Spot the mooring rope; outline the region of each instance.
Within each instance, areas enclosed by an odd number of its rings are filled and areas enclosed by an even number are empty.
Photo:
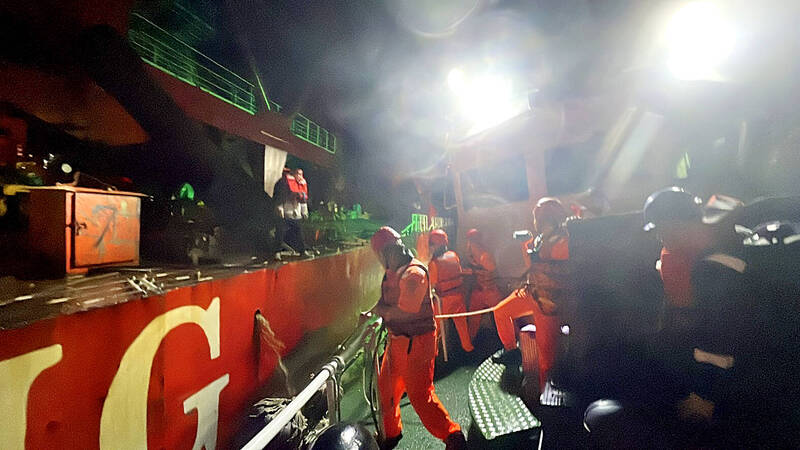
[[[465,317],[475,316],[485,314],[493,311],[498,307],[497,306],[474,311],[470,311],[461,313],[445,314],[435,315],[434,318],[437,319],[445,319]]]

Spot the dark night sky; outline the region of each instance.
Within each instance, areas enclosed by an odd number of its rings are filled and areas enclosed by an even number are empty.
[[[446,74],[454,66],[492,67],[519,75],[526,88],[539,88],[585,63],[584,59],[592,55],[585,45],[575,46],[588,34],[596,34],[597,26],[585,26],[615,16],[628,1],[602,2],[601,7],[584,0],[542,1],[440,1],[408,0],[387,2],[365,1],[228,0],[225,11],[229,23],[242,47],[251,53],[270,96],[290,108],[299,110],[349,138],[351,151],[404,158],[418,148],[425,154],[440,149],[447,126]],[[559,46],[568,49],[555,56],[547,45],[560,39]],[[463,18],[457,27],[450,26]]]
[[[230,41],[229,52],[238,47],[251,55],[269,95],[291,112],[299,110],[344,139],[345,176],[363,191],[355,196],[374,209],[380,208],[386,199],[375,195],[412,173],[423,172],[444,158],[445,135],[454,128],[452,96],[446,85],[447,73],[456,66],[475,72],[489,70],[514,76],[515,89],[579,92],[587,83],[590,63],[612,68],[619,61],[605,51],[636,28],[619,29],[605,25],[637,13],[640,0],[393,0],[389,1],[343,0],[313,1],[289,0],[225,0],[222,17],[227,24],[216,28],[230,33],[217,37]],[[250,69],[246,66],[235,70],[245,73]],[[408,186],[395,186],[395,193]]]
[[[199,43],[200,50],[250,80],[253,69],[259,73],[270,98],[282,104],[287,115],[299,110],[337,135],[343,143],[342,153],[348,183],[375,194],[390,188],[385,181],[425,171],[444,157],[445,135],[456,136],[465,126],[460,122],[453,93],[447,88],[447,73],[456,66],[468,74],[495,73],[512,77],[516,96],[538,90],[537,98],[558,100],[591,96],[599,92],[619,92],[608,88],[609,79],[618,84],[623,75],[649,66],[636,58],[652,43],[660,25],[653,18],[664,20],[681,0],[198,0],[180,0],[205,11],[217,34]],[[742,42],[734,57],[735,91],[757,99],[756,108],[767,110],[775,103],[793,103],[786,91],[799,76],[795,56],[800,53],[795,22],[800,4],[792,0],[731,0],[725,4],[737,6]],[[24,39],[13,14],[0,17],[7,42],[3,51],[35,65],[71,55],[47,51],[62,48],[66,40],[57,32],[47,33],[48,40]],[[13,10],[41,26],[59,22],[50,12],[50,3],[39,0]],[[139,0],[139,7],[168,10],[173,0]],[[651,83],[645,69],[642,84]]]
[[[249,52],[271,98],[285,106],[287,112],[300,111],[344,138],[344,153],[351,167],[347,178],[361,177],[360,184],[375,192],[383,187],[369,177],[377,174],[383,180],[426,170],[444,157],[445,135],[457,126],[453,116],[454,105],[445,81],[449,70],[456,66],[471,74],[488,70],[512,76],[516,90],[527,92],[535,90],[552,98],[579,97],[603,91],[610,82],[618,84],[627,72],[648,66],[640,58],[662,25],[653,20],[664,17],[679,2],[667,0],[349,0],[308,1],[296,0],[223,0],[219,38],[230,43],[222,52],[243,48],[239,72],[247,73]],[[763,17],[746,17],[748,27],[762,27],[763,36],[775,43],[783,42],[777,30],[790,26],[774,8],[758,8]],[[760,66],[751,60],[765,52],[749,52],[737,70]],[[771,4],[786,6],[785,0],[771,0]]]

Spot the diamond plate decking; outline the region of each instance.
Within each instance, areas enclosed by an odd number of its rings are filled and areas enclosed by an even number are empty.
[[[508,370],[516,370],[494,362],[489,357],[478,368],[469,385],[469,405],[475,423],[485,437],[490,440],[497,437],[517,432],[529,430],[540,427],[541,423],[527,408],[520,397],[509,392],[503,386],[504,372]]]

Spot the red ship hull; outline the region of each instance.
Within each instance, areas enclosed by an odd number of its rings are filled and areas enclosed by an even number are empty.
[[[277,356],[270,351],[259,350],[254,318],[257,310],[267,318],[278,339],[285,345],[284,355],[293,351],[306,333],[330,326],[345,334],[356,325],[358,312],[369,308],[375,302],[382,270],[367,248],[329,257],[286,264],[276,269],[264,269],[180,288],[167,293],[86,311],[39,320],[24,328],[0,331],[0,395],[7,422],[0,430],[0,439],[7,448],[195,448],[229,447],[247,407],[251,404],[259,388],[277,365]]]

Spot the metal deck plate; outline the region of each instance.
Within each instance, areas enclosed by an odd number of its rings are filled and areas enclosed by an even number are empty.
[[[501,382],[506,366],[493,362],[491,358],[487,358],[477,369],[469,384],[469,406],[475,423],[486,439],[490,440],[500,436],[541,427],[541,423],[528,409],[519,397],[510,393],[503,389]]]

